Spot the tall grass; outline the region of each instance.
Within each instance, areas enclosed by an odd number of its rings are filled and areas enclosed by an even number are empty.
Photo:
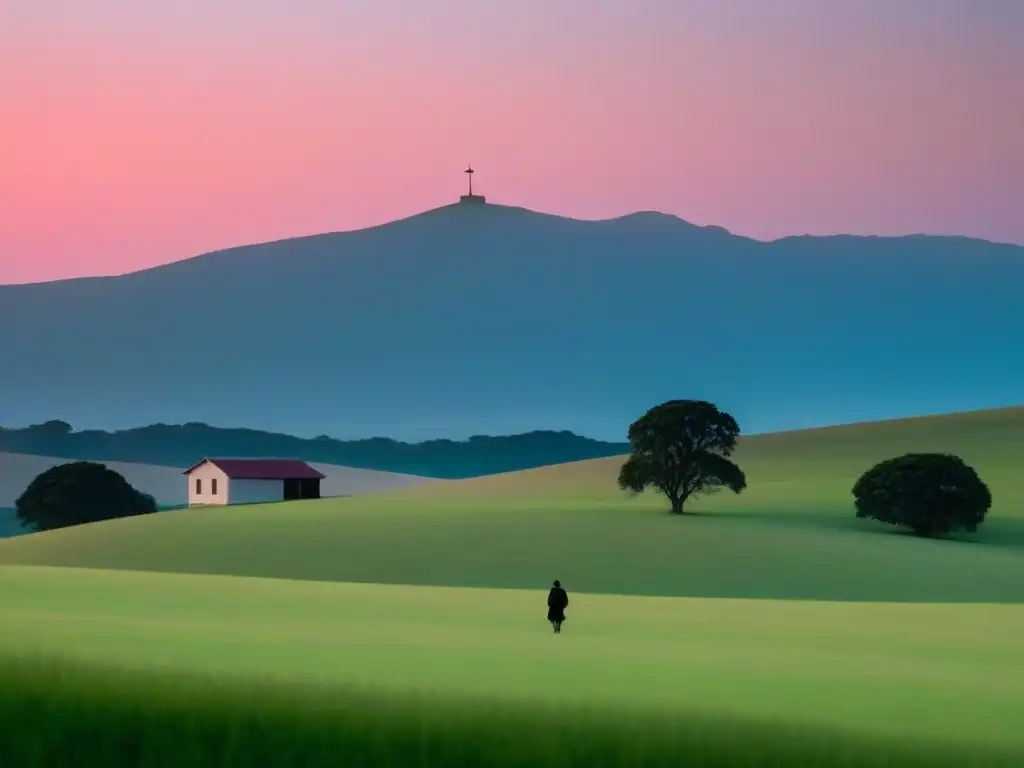
[[[432,766],[448,768],[467,766],[553,768],[567,766],[642,768],[649,766],[876,767],[1016,766],[1024,764],[1024,756],[964,746],[882,738],[700,714],[529,706],[494,700],[456,700],[422,692],[403,695],[371,690],[182,675],[155,670],[142,674],[112,667],[93,667],[56,659],[0,657],[0,766],[15,768],[168,768],[321,766],[370,768]]]

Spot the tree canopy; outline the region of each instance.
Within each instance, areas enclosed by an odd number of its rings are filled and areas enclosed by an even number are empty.
[[[97,521],[155,512],[157,508],[154,498],[135,489],[121,475],[102,464],[83,461],[78,461],[55,466],[43,472],[32,481],[16,502],[16,516],[24,526],[37,531],[48,530]]]
[[[694,496],[713,493],[725,487],[737,494],[746,489],[746,478],[740,467],[729,459],[735,447],[740,430],[735,418],[708,402],[697,400],[670,400],[651,409],[631,425],[628,432],[631,454],[620,470],[618,482],[620,488],[637,494],[651,487],[668,497],[673,514],[682,514],[687,501]]]
[[[983,522],[992,503],[991,493],[974,469],[953,454],[913,453],[880,462],[862,475],[853,486],[856,516],[908,528],[918,535],[928,537],[943,535],[961,529],[972,532]]]

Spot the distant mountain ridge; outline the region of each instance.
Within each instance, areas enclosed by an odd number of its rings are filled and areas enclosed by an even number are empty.
[[[384,433],[403,440],[563,429],[607,440],[623,439],[627,425],[653,403],[676,397],[709,398],[736,416],[747,433],[1016,404],[1024,385],[1020,353],[1024,322],[1018,299],[1024,284],[1024,248],[959,237],[791,237],[766,243],[649,212],[592,222],[491,204],[444,207],[370,229],[312,236],[223,250],[123,276],[0,287],[0,422],[39,423],[56,413],[86,428],[121,429],[137,424],[202,422],[244,424],[254,429],[311,436],[325,432],[346,439]]]
[[[617,455],[628,451],[628,444],[596,441],[567,432],[542,431],[510,436],[475,436],[466,441],[434,440],[411,444],[383,438],[341,442],[327,437],[308,439],[247,429],[225,429],[197,423],[181,425],[156,425],[112,432],[90,430],[74,432],[69,423],[55,420],[23,429],[0,429],[0,452],[17,453],[99,461],[122,461],[185,468],[206,456],[253,457],[292,457],[312,462],[446,479],[460,479],[586,459]]]

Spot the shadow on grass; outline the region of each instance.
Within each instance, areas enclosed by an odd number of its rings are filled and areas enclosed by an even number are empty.
[[[760,509],[718,511],[712,510],[695,510],[676,517],[687,518],[714,519],[725,524],[740,522],[755,522],[773,526],[785,526],[811,529],[853,532],[903,538],[919,538],[912,531],[876,521],[857,518],[852,509],[845,515],[833,511],[819,512],[796,511],[779,508],[758,508]],[[987,519],[976,532],[957,531],[946,536],[935,537],[930,540],[1012,549],[1024,549],[1024,517],[1013,517],[1002,516]]]

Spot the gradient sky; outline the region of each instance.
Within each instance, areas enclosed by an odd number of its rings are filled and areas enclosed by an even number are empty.
[[[1024,244],[1024,2],[1018,0],[456,0],[24,0],[0,9],[0,284],[121,273],[232,245],[377,224],[450,202],[464,189],[466,163],[475,165],[478,190],[498,202],[589,219],[653,208],[763,239],[802,233],[956,233]]]

